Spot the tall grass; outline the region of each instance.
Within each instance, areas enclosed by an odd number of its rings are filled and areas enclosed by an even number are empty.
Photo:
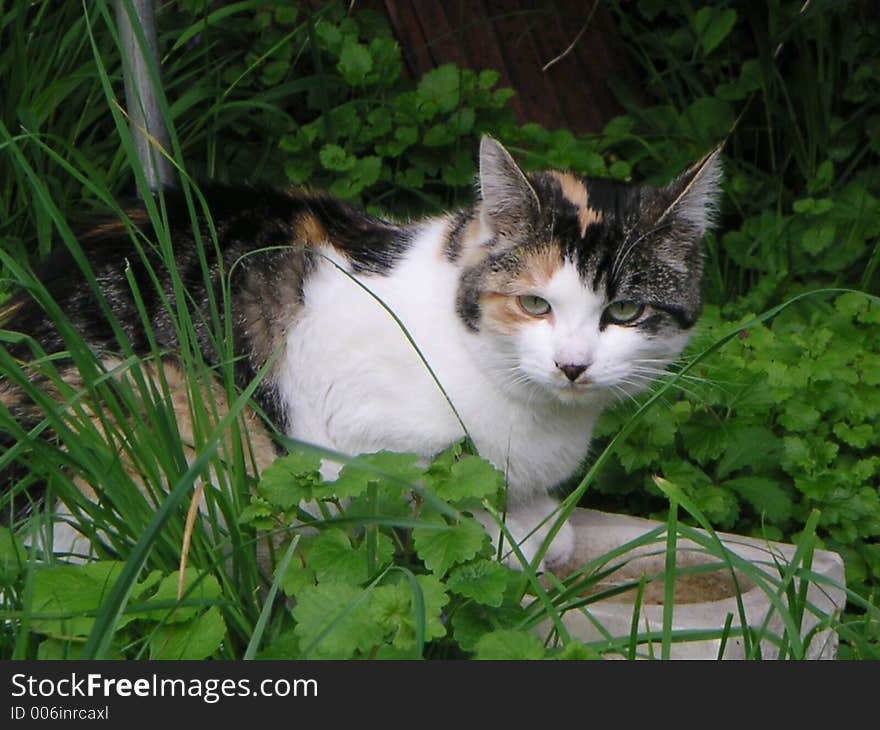
[[[14,332],[2,331],[4,342],[26,341],[31,355],[22,363],[0,348],[0,371],[41,407],[41,422],[26,429],[5,409],[0,409],[0,429],[15,436],[18,443],[0,457],[0,470],[15,460],[24,465],[24,476],[0,502],[4,514],[35,483],[46,483],[46,505],[63,502],[71,514],[64,518],[40,511],[16,524],[28,541],[23,579],[0,592],[0,615],[10,633],[0,644],[4,657],[27,658],[38,654],[30,624],[34,572],[83,555],[58,555],[52,548],[52,520],[68,519],[86,534],[96,557],[120,561],[85,644],[70,647],[71,654],[99,659],[114,655],[113,639],[126,618],[138,615],[137,592],[153,572],[166,576],[179,569],[184,544],[188,542],[187,562],[200,576],[177,600],[167,601],[167,619],[188,602],[219,607],[229,634],[214,655],[225,658],[252,658],[279,634],[287,613],[275,599],[284,567],[296,550],[296,537],[281,557],[278,571],[265,573],[258,557],[258,535],[238,522],[258,477],[252,464],[248,402],[263,374],[241,391],[235,387],[228,286],[204,313],[196,310],[174,267],[173,244],[161,195],[145,200],[153,236],[144,237],[126,216],[119,192],[134,180],[145,190],[121,99],[120,69],[111,12],[101,1],[86,11],[68,3],[51,13],[48,4],[1,6],[0,32],[13,39],[0,54],[0,78],[13,80],[0,124],[0,151],[6,170],[0,189],[0,231],[6,290],[27,289],[65,338],[64,360]],[[720,541],[700,512],[669,484],[669,521],[563,580],[535,572],[547,544],[530,566],[520,553],[523,570],[519,593],[525,604],[520,625],[530,629],[549,621],[548,644],[570,640],[565,616],[633,588],[637,591],[630,633],[619,636],[597,627],[603,638],[591,645],[598,653],[640,657],[674,655],[675,645],[696,639],[743,642],[746,656],[760,657],[768,641],[783,657],[804,658],[811,637],[801,630],[806,616],[817,615],[820,626],[847,631],[837,617],[822,614],[809,600],[804,585],[823,580],[811,571],[809,556],[816,546],[814,524],[808,525],[795,560],[789,565],[756,566],[740,558]],[[166,356],[155,343],[147,357],[135,354],[106,302],[102,306],[117,332],[121,356],[110,364],[96,356],[27,265],[22,242],[34,234],[38,257],[57,245],[68,248],[92,289],[100,291],[71,225],[82,214],[100,208],[123,218],[144,265],[149,266],[148,247],[155,247],[173,278],[173,292],[165,301],[181,346],[175,358],[186,377],[188,414],[194,426],[191,441],[179,432],[174,393],[164,368]],[[217,88],[219,76],[211,72],[205,85],[192,87],[173,104],[159,98],[171,130],[172,150],[165,150],[178,170],[193,221],[209,213],[193,179],[189,160],[199,151],[199,172],[227,172],[221,132],[256,110],[284,114],[270,103],[281,89],[249,102],[233,98],[232,87]],[[678,567],[674,557],[684,549],[700,551],[714,560],[712,567],[747,576],[765,595],[779,621],[749,627],[741,599],[724,625],[695,634],[673,630],[675,577],[696,570]],[[189,45],[209,24],[256,5],[236,2],[181,33],[164,62],[170,90],[194,77],[212,57],[211,44]],[[575,508],[621,439],[676,383],[672,379],[647,398],[562,505],[547,543]],[[663,573],[582,595],[627,565],[635,548],[647,548],[669,556]],[[649,579],[666,581],[663,625],[642,630],[639,620],[642,596]],[[195,334],[200,317],[209,322],[220,363],[206,364]],[[187,536],[187,509],[199,484],[205,485],[203,513]],[[692,359],[679,373],[679,378],[746,328],[746,323]],[[222,599],[199,602],[198,586],[210,577],[219,584]],[[140,308],[141,325],[149,335],[152,327],[134,278],[125,273]],[[70,385],[63,376],[67,361],[82,375],[82,387]],[[424,649],[424,607],[416,602],[419,652]],[[125,649],[128,656],[147,656],[150,636]],[[703,533],[678,520],[679,507],[704,528]],[[198,240],[203,252],[218,245],[215,234]],[[82,484],[92,485],[101,496],[96,500],[82,495]],[[762,314],[756,321],[767,321],[793,301]],[[269,146],[248,159],[266,160]],[[48,52],[26,53],[27,42]],[[44,376],[46,385],[34,385],[34,373]],[[877,608],[865,603],[867,614],[876,618]],[[296,88],[308,88],[314,79],[303,79]],[[188,113],[202,104],[208,108],[198,115]],[[404,566],[391,569],[413,576]]]

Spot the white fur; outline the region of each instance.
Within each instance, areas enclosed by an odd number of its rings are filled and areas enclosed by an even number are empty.
[[[350,454],[385,450],[414,451],[428,459],[465,435],[455,414],[414,347],[377,297],[401,320],[456,408],[480,454],[506,473],[510,488],[508,527],[520,541],[557,507],[546,492],[573,474],[585,458],[596,418],[612,397],[607,387],[572,385],[557,368],[554,362],[592,362],[587,374],[598,384],[614,380],[622,358],[640,349],[645,339],[616,326],[599,333],[598,321],[606,302],[583,287],[572,265],[565,265],[540,293],[554,306],[555,322],[534,321],[513,337],[468,330],[454,310],[461,270],[441,254],[447,219],[437,219],[424,225],[403,261],[388,275],[358,275],[368,292],[330,261],[322,261],[304,286],[304,308],[289,333],[277,381],[292,427],[290,437]],[[573,549],[573,534],[565,525],[547,554],[548,563],[564,563]],[[546,524],[524,548],[529,559],[533,557],[550,524]],[[326,475],[332,477],[338,468],[328,464]]]

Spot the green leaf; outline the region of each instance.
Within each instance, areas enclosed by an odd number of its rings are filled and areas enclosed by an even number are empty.
[[[719,478],[724,478],[739,469],[749,466],[754,470],[776,465],[781,446],[779,439],[770,429],[763,427],[745,427],[732,430],[729,434],[728,442],[723,456],[718,464],[716,472]]]
[[[376,453],[360,455],[358,459],[360,463],[372,468],[364,468],[358,464],[349,464],[343,468],[337,480],[329,485],[333,493],[339,499],[361,496],[371,483],[379,489],[399,493],[405,489],[405,485],[416,486],[423,476],[423,469],[419,465],[420,457],[416,454],[381,451]]]
[[[733,493],[725,487],[711,484],[694,491],[692,495],[694,503],[712,522],[726,529],[732,529],[739,516],[740,507]]]
[[[785,403],[784,411],[779,418],[779,422],[789,430],[804,432],[813,431],[821,418],[821,413],[808,403],[798,399],[792,399]]]
[[[271,529],[273,525],[271,518],[275,512],[269,502],[257,496],[252,496],[250,504],[244,507],[238,516],[237,522],[242,525],[249,524],[258,529]]]
[[[309,565],[304,565],[296,555],[287,566],[284,574],[281,579],[280,586],[285,595],[294,597],[298,595],[301,590],[307,586],[314,586],[316,582],[316,577],[313,569]]]
[[[11,585],[21,573],[26,557],[25,548],[16,535],[9,529],[5,527],[0,527],[0,585]]]
[[[343,46],[337,67],[347,83],[352,86],[363,85],[373,67],[373,60],[368,48],[358,42],[348,42]]]
[[[293,452],[278,459],[266,469],[262,473],[258,489],[259,494],[270,503],[287,511],[303,502],[311,501],[314,497],[314,490],[323,483],[320,474],[321,458],[311,454]]]
[[[461,89],[460,80],[461,70],[453,64],[446,64],[424,74],[418,85],[418,92],[421,97],[434,103],[439,111],[447,113],[453,111],[460,104]]]
[[[431,571],[441,577],[455,564],[467,561],[476,556],[488,541],[488,537],[482,525],[474,519],[465,517],[456,525],[447,525],[439,516],[430,521],[438,524],[437,528],[423,527],[415,528],[412,534],[417,554]]]
[[[631,176],[631,165],[627,162],[623,160],[617,160],[610,166],[609,171],[612,177],[618,180],[628,180]]]
[[[808,194],[815,195],[823,192],[830,188],[834,181],[834,164],[832,160],[825,160],[819,165],[813,178],[808,184]]]
[[[392,84],[399,78],[401,71],[401,53],[397,42],[391,38],[379,37],[373,39],[370,44],[370,51],[373,62],[373,72],[368,80],[387,86]]]
[[[763,514],[768,520],[774,523],[783,523],[792,518],[794,504],[790,492],[773,479],[757,476],[746,476],[724,481],[724,486],[733,490],[753,507],[759,514]]]
[[[497,607],[502,604],[504,596],[512,571],[501,563],[487,559],[481,559],[461,566],[453,570],[446,581],[450,590],[488,606]]]
[[[509,629],[500,629],[485,635],[478,640],[475,647],[475,658],[479,660],[539,660],[544,658],[546,654],[543,644],[537,635],[531,632]]]
[[[304,587],[297,597],[297,603],[292,612],[297,624],[294,631],[306,659],[349,659],[359,651],[366,651],[384,641],[384,630],[372,618],[367,594],[362,589],[343,583],[331,583]]]
[[[175,608],[179,587],[180,571],[175,571],[162,579],[154,595],[150,597],[146,605],[161,603],[162,607],[136,615],[140,618],[150,618],[168,623],[185,622],[204,609],[205,605],[220,598],[223,592],[217,580],[212,574],[202,574],[194,567],[187,567],[184,576],[184,588],[182,604],[187,604]]]
[[[736,11],[732,9],[723,9],[707,6],[699,10],[695,17],[694,23],[698,40],[706,55],[712,52],[731,32],[736,22],[737,16]]]
[[[467,107],[461,107],[451,114],[447,122],[451,131],[455,136],[460,137],[464,136],[470,133],[473,127],[476,115],[474,109]]]
[[[833,431],[842,441],[855,448],[859,449],[863,449],[878,442],[877,433],[873,425],[867,423],[852,427],[842,422],[834,423]]]
[[[683,439],[689,454],[702,466],[720,457],[724,451],[727,443],[727,430],[723,424],[706,412],[698,412],[688,421],[681,428]]]
[[[199,660],[208,658],[219,649],[226,635],[226,624],[218,607],[214,606],[199,616],[189,621],[160,626],[155,630],[150,640],[150,658],[160,660]]]
[[[335,144],[325,144],[320,151],[319,157],[324,168],[328,170],[342,172],[350,170],[355,166],[357,159],[355,156],[349,156],[343,148]]]
[[[588,646],[577,640],[571,640],[560,650],[552,654],[552,658],[556,660],[574,660],[578,661],[589,660],[602,660],[603,656],[593,648]]]
[[[835,239],[837,231],[836,225],[828,220],[807,229],[804,234],[801,242],[804,249],[807,253],[816,256],[832,244]]]
[[[282,25],[293,25],[296,21],[299,15],[299,9],[295,6],[280,5],[274,9],[275,18],[278,23]]]
[[[373,185],[378,181],[382,167],[382,161],[380,157],[376,156],[366,156],[358,159],[350,174],[351,178],[360,189],[364,189]]]
[[[118,562],[101,561],[82,565],[57,565],[34,571],[33,598],[30,608],[32,630],[38,633],[63,637],[88,636],[94,624],[94,615],[109,593],[122,570],[123,564]],[[136,618],[130,614],[123,614],[116,627],[120,628]]]
[[[430,488],[442,499],[455,503],[468,499],[481,499],[494,496],[505,485],[504,475],[490,463],[479,457],[470,455],[466,455],[451,466],[448,474],[428,474]]]
[[[384,629],[386,638],[397,650],[413,649],[416,645],[416,629],[417,621],[413,587],[407,580],[401,580],[395,584],[381,586],[374,590],[371,603],[371,609],[376,623]],[[416,580],[422,593],[425,614],[422,618],[425,626],[425,641],[446,636],[446,628],[441,619],[443,608],[449,600],[442,583],[432,576],[416,576]]]
[[[367,548],[365,542],[354,548],[349,537],[344,531],[337,529],[327,529],[314,539],[308,554],[308,565],[314,572],[319,582],[341,582],[357,585],[364,583],[369,578],[369,568],[367,558]],[[377,567],[381,567],[390,562],[394,551],[393,543],[387,535],[379,534],[376,551]]]

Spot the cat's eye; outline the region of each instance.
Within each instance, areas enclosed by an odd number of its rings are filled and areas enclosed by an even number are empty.
[[[638,302],[627,300],[622,300],[611,303],[605,310],[605,315],[609,321],[618,324],[625,324],[632,323],[642,315],[645,310],[645,305]]]
[[[540,297],[529,295],[524,295],[517,298],[518,303],[523,310],[530,315],[537,317],[543,316],[549,313],[551,309],[551,305],[544,299]]]

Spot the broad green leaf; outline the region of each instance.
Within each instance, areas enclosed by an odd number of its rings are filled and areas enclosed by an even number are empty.
[[[428,474],[431,488],[440,498],[453,503],[468,499],[481,499],[494,496],[504,486],[504,475],[491,464],[480,457],[467,455],[452,465],[448,474]]]
[[[843,422],[834,423],[833,431],[842,441],[851,446],[858,449],[864,449],[869,445],[878,443],[878,434],[875,426],[868,424],[862,424],[852,427]]]
[[[415,528],[412,533],[417,554],[434,574],[441,578],[455,564],[465,562],[475,557],[488,542],[488,537],[482,525],[474,519],[465,517],[458,524],[448,525],[438,516],[434,521],[439,529],[428,527]]]
[[[817,168],[815,175],[808,185],[808,191],[810,195],[814,195],[824,192],[831,186],[834,181],[834,164],[832,160],[824,160]]]
[[[83,639],[62,639],[50,637],[40,642],[37,652],[37,659],[41,661],[46,660],[52,661],[57,660],[80,660],[86,643]],[[126,658],[117,647],[111,646],[106,656],[108,660],[123,660]]]
[[[364,583],[369,577],[369,568],[367,560],[367,548],[365,543],[360,544],[357,548],[353,547],[350,538],[344,531],[337,529],[329,529],[321,533],[313,542],[308,553],[308,565],[314,572],[319,582],[341,582],[357,585]],[[387,535],[379,533],[376,552],[377,568],[389,563],[395,549],[391,540]]]
[[[447,584],[450,590],[461,595],[471,598],[479,603],[490,606],[497,607],[502,604],[512,570],[497,562],[487,559],[481,559],[455,568],[450,574],[447,580]]]
[[[603,656],[595,649],[577,640],[571,640],[559,651],[551,655],[551,658],[557,660],[574,660],[578,661],[589,660],[602,660]]]
[[[199,616],[188,621],[159,626],[152,635],[150,641],[150,658],[160,660],[199,660],[208,658],[219,649],[226,635],[226,625],[219,607],[213,606]]]
[[[387,639],[395,648],[403,650],[415,648],[416,644],[416,625],[415,604],[412,585],[404,579],[395,584],[380,586],[374,590],[371,600],[371,610],[377,624],[383,628]],[[441,582],[432,576],[417,576],[416,580],[421,588],[424,601],[425,614],[423,618],[425,625],[425,641],[445,636],[446,628],[441,619],[442,610],[449,600]]]
[[[837,231],[835,224],[829,221],[825,221],[807,229],[802,237],[801,244],[804,250],[812,255],[817,256],[824,250],[834,242]]]
[[[239,514],[237,520],[239,524],[250,524],[259,529],[271,529],[273,525],[271,518],[275,511],[268,501],[256,496],[252,496],[250,504],[246,505]]]
[[[369,81],[388,86],[398,80],[401,72],[401,51],[396,41],[391,38],[380,37],[372,39],[369,48],[373,63],[373,71],[370,75]]]
[[[724,423],[719,423],[718,419],[707,413],[698,412],[680,428],[688,452],[700,465],[704,466],[711,461],[717,459],[724,451],[727,439],[727,430]]]
[[[364,84],[373,66],[373,60],[368,48],[357,42],[348,42],[343,46],[337,66],[345,81],[352,86],[358,86]]]
[[[420,96],[435,103],[440,112],[451,112],[459,105],[461,92],[460,80],[461,70],[452,64],[445,64],[424,74],[418,85],[418,92]]]
[[[348,155],[344,149],[338,145],[334,144],[325,144],[321,149],[319,155],[321,162],[325,169],[333,171],[342,172],[351,170],[355,165],[357,161],[356,157]]]
[[[724,482],[724,486],[733,490],[746,501],[753,506],[757,513],[773,523],[783,523],[791,519],[794,506],[791,494],[775,480],[759,476],[743,476]]]
[[[259,494],[269,502],[277,507],[287,510],[314,498],[314,490],[323,483],[320,474],[321,459],[314,455],[293,452],[278,459],[266,469],[262,473],[258,489]]]
[[[792,399],[785,404],[783,413],[779,416],[779,422],[789,430],[804,432],[814,430],[821,417],[821,413],[808,403],[798,399]]]
[[[736,22],[737,15],[734,9],[722,9],[708,6],[700,9],[696,14],[694,21],[696,33],[705,55],[711,53],[731,32]]]
[[[363,189],[371,186],[376,183],[379,178],[382,167],[382,162],[381,158],[372,155],[357,159],[356,163],[350,172],[350,176],[355,183]]]
[[[184,576],[184,591],[181,603],[186,604],[175,608],[179,587],[179,571],[175,571],[163,578],[154,595],[147,601],[147,605],[162,603],[161,607],[138,614],[138,618],[150,618],[167,623],[185,622],[203,610],[208,603],[219,599],[223,593],[216,578],[210,574],[200,574],[195,567],[187,567]]]
[[[422,477],[423,470],[419,465],[420,458],[417,454],[383,451],[372,454],[367,454],[357,457],[361,462],[371,468],[364,468],[356,464],[346,465],[341,471],[338,479],[329,485],[334,495],[339,498],[350,498],[363,494],[371,483],[376,485],[380,490],[388,489],[398,493],[404,489],[406,485],[416,485]]]
[[[739,504],[734,494],[728,489],[722,486],[710,484],[692,492],[691,493],[694,502],[701,511],[714,523],[726,529],[732,529],[739,516],[740,510]]]
[[[778,462],[781,445],[778,438],[770,429],[763,427],[745,427],[729,431],[728,442],[724,454],[718,464],[716,472],[719,478],[723,478],[740,469],[747,466],[754,470],[774,465]]]
[[[257,660],[287,660],[296,659],[300,657],[299,646],[299,641],[293,629],[288,629],[283,631],[277,636],[273,638],[271,642],[258,653],[256,657]]]
[[[367,595],[362,589],[343,583],[330,583],[304,587],[297,597],[297,603],[292,612],[297,624],[294,632],[299,641],[300,648],[307,659],[349,659],[359,651],[364,652],[384,641],[384,629],[373,620]]]
[[[31,617],[31,628],[34,632],[62,637],[87,636],[94,625],[94,616],[104,599],[109,593],[122,570],[123,564],[118,562],[101,561],[82,565],[57,565],[34,571],[33,598],[30,608]],[[131,614],[123,614],[116,626],[120,628],[136,618]]]
[[[544,658],[546,654],[543,644],[536,634],[526,631],[507,629],[500,629],[485,635],[478,640],[475,647],[475,658],[479,660],[539,660]]]

